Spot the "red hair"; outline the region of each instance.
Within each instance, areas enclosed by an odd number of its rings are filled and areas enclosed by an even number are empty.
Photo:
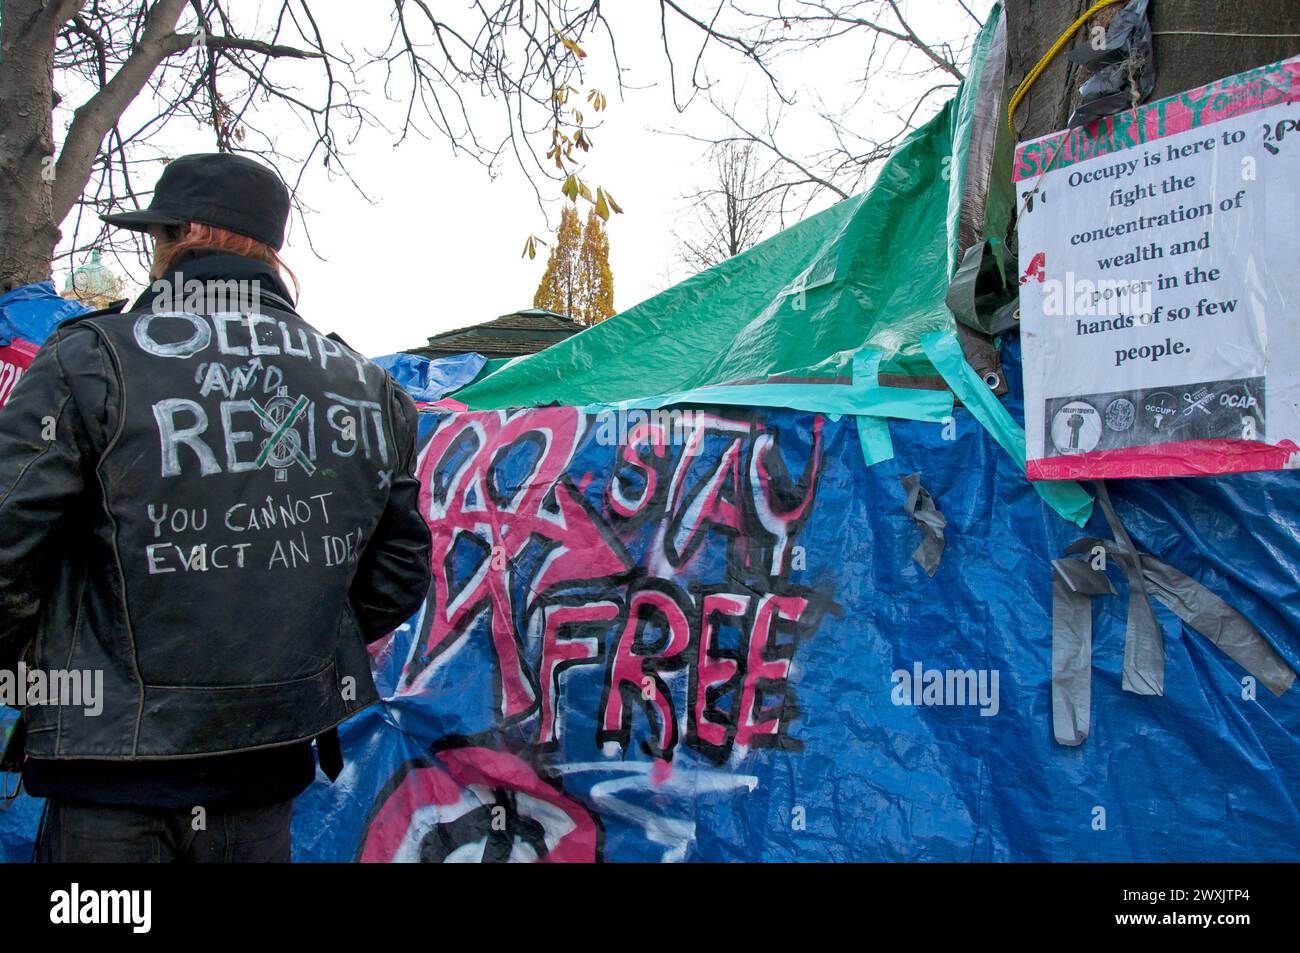
[[[176,259],[185,252],[196,250],[219,251],[249,257],[273,267],[293,286],[295,300],[300,294],[300,285],[296,276],[273,247],[257,240],[220,227],[199,223],[190,223],[189,230],[182,233],[182,226],[168,227],[168,241],[157,243],[155,250],[155,270],[165,273],[170,270]],[[175,233],[181,236],[173,240],[171,236]]]

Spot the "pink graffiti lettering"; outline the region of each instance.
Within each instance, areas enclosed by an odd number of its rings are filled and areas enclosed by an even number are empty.
[[[542,609],[542,649],[539,675],[541,685],[540,712],[541,716],[538,731],[538,742],[548,744],[556,741],[557,703],[561,673],[568,667],[598,661],[601,653],[601,639],[595,636],[583,638],[560,638],[561,632],[566,627],[577,628],[611,620],[619,616],[620,606],[612,602],[598,602],[578,605],[551,605]]]
[[[641,699],[648,713],[653,713],[656,725],[653,754],[672,752],[678,737],[670,690],[659,673],[680,667],[684,660],[680,658],[690,644],[691,629],[686,613],[670,592],[657,587],[638,590],[630,599],[627,620],[615,645],[601,723],[601,740],[614,739],[625,745],[628,737],[631,715],[626,705],[628,698]],[[655,652],[638,651],[639,637],[652,617],[667,633],[666,643]]]
[[[612,577],[631,569],[631,561],[612,538],[606,536],[574,487],[562,478],[576,448],[581,421],[575,408],[545,408],[522,412],[473,412],[454,416],[434,433],[420,459],[421,505],[431,526],[433,589],[421,662],[426,664],[465,636],[474,620],[487,609],[492,641],[498,664],[500,717],[517,721],[537,708],[537,694],[521,654],[517,635],[517,610],[510,585],[517,558],[535,537],[550,546],[545,560],[526,588],[535,597],[564,582]],[[459,542],[475,542],[486,554],[473,576],[459,588],[453,584],[452,555]],[[498,485],[498,465],[513,455],[535,450],[535,460],[510,488]]]

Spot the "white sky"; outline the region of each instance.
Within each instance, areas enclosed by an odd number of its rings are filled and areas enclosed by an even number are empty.
[[[545,264],[545,247],[532,262],[519,254],[530,232],[549,240],[559,212],[558,184],[541,182],[543,193],[558,197],[543,216],[532,189],[512,158],[503,158],[494,180],[473,158],[452,155],[446,139],[413,137],[396,147],[394,134],[372,127],[347,149],[350,172],[373,201],[369,201],[344,179],[329,175],[316,163],[306,174],[301,194],[314,210],[306,220],[317,255],[308,248],[303,222],[294,216],[284,256],[303,284],[300,312],[322,331],[336,331],[357,349],[372,356],[421,345],[429,335],[530,306]],[[627,90],[619,100],[605,43],[587,41],[588,86],[599,85],[611,98],[582,175],[586,182],[608,186],[626,212],[609,224],[616,310],[624,310],[688,275],[675,259],[673,228],[682,229],[687,207],[681,196],[709,183],[701,144],[664,132],[675,128],[707,136],[723,126],[706,102],[696,102],[682,115],[673,110],[659,31],[658,4],[644,0],[617,0],[605,9],[615,32]],[[789,148],[807,155],[829,141],[829,127],[814,115],[819,100],[832,109],[860,92],[851,83],[865,58],[865,32],[780,61],[779,75],[798,103],[789,116]],[[381,48],[391,27],[386,10],[362,13],[363,3],[335,3],[316,11],[324,34],[342,37],[353,53]],[[888,75],[871,84],[850,116],[867,131],[891,132],[898,124],[888,111],[905,110],[925,86],[904,75]],[[976,27],[952,0],[908,0],[901,5],[914,28],[926,39],[965,45]],[[766,80],[737,58],[719,54],[704,61],[722,99],[739,102],[755,125],[763,108]],[[178,124],[168,129],[165,149],[171,156],[214,149],[212,131]],[[400,119],[399,105],[383,101],[379,74],[363,74],[365,103],[390,125]],[[491,128],[500,110],[499,104],[470,100],[471,115]],[[290,118],[283,120],[282,143],[290,152],[305,135]],[[680,30],[679,90],[688,66],[687,33]],[[950,93],[934,96],[916,121],[929,117]],[[777,0],[751,0],[753,9],[778,8]],[[983,17],[993,0],[966,3]],[[54,277],[61,288],[67,268]],[[908,71],[916,61],[897,64]]]

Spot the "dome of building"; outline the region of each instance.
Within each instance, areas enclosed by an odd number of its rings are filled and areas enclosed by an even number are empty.
[[[120,299],[122,295],[122,282],[101,260],[101,251],[97,248],[91,250],[89,259],[70,273],[62,293],[62,297],[78,301],[91,308],[100,308]]]

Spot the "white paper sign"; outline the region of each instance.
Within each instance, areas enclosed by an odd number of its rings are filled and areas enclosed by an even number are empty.
[[[1017,147],[1015,170],[1019,208],[1020,305],[1024,366],[1027,472],[1030,480],[1198,475],[1300,466],[1300,59],[1296,57]]]

